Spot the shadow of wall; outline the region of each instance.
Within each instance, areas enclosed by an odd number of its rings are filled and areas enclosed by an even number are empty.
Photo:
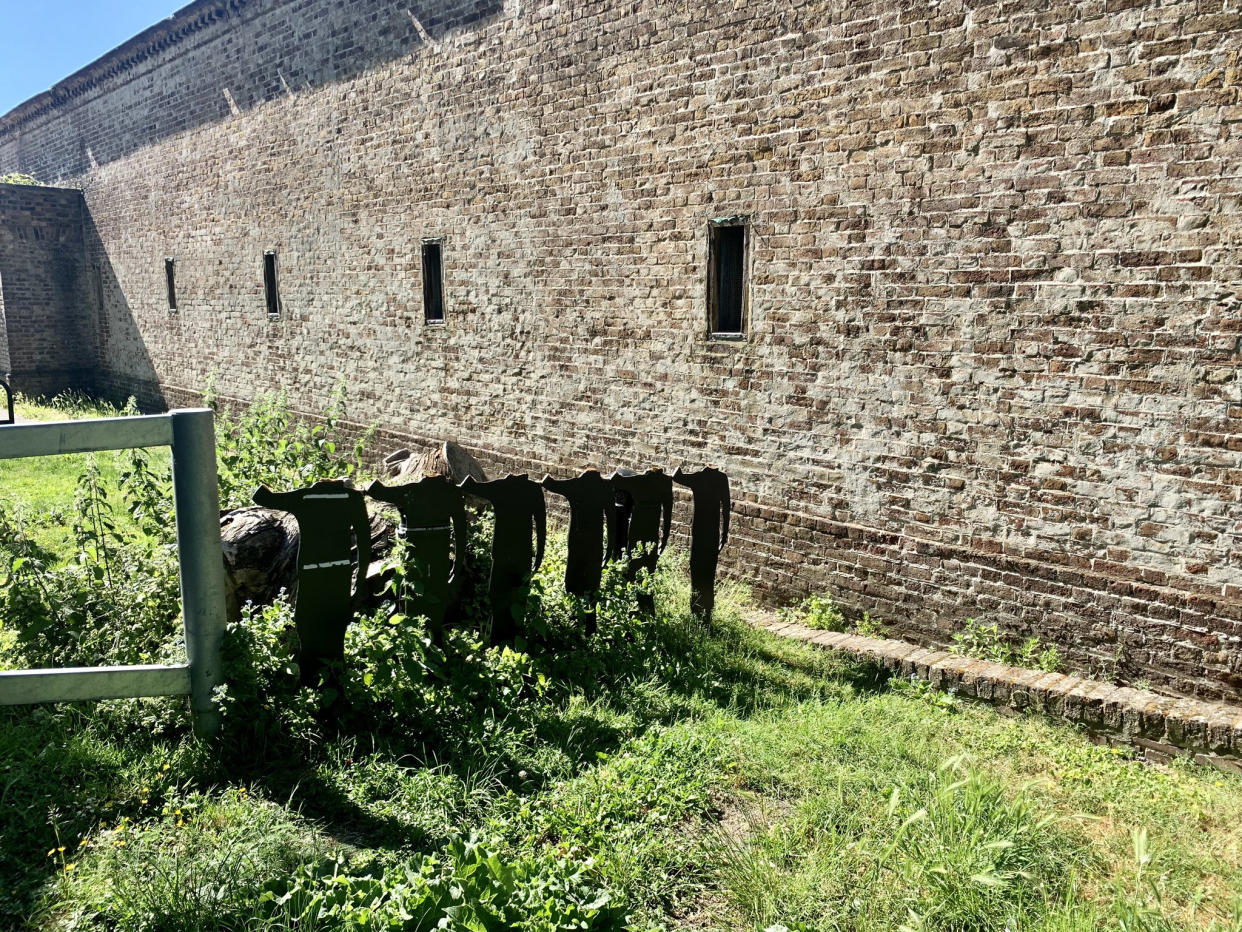
[[[83,198],[79,190],[0,184],[0,287],[3,291],[5,367],[11,374],[13,388],[29,395],[49,395],[68,389],[93,390],[97,362],[93,334],[93,310],[83,248]]]
[[[121,404],[132,394],[144,410],[162,410],[165,404],[153,363],[143,341],[133,311],[80,190],[0,184],[0,372],[10,372],[13,389],[32,396],[51,396],[66,390],[85,390]]]
[[[119,405],[132,396],[144,412],[166,411],[167,406],[154,363],[144,341],[136,314],[89,209],[84,206],[82,212],[82,235],[83,261],[90,284],[89,291],[93,309],[89,342],[93,351],[93,390],[99,396]]]

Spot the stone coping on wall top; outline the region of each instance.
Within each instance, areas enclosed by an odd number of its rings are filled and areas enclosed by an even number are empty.
[[[752,625],[780,636],[839,651],[861,659],[872,661],[898,674],[925,680],[933,686],[1013,710],[1038,712],[1079,724],[1094,736],[1113,742],[1120,741],[1136,746],[1149,759],[1163,762],[1175,756],[1191,755],[1199,762],[1242,774],[1242,707],[1161,695],[1152,691],[1115,685],[1071,675],[1019,668],[901,641],[819,630],[782,620],[770,614],[755,612],[747,619]]]
[[[252,0],[193,0],[169,16],[109,51],[43,92],[21,103],[6,113],[0,114],[0,135],[7,133],[96,87],[103,81],[119,76],[142,64],[146,60],[199,31],[236,14]]]

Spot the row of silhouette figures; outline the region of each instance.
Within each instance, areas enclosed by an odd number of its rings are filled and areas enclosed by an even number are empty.
[[[446,622],[458,618],[466,573],[468,523],[466,495],[485,499],[494,514],[489,587],[490,642],[512,642],[524,617],[527,589],[543,558],[546,536],[545,489],[567,499],[569,511],[565,591],[584,599],[583,623],[590,634],[595,630],[594,600],[601,588],[603,567],[608,561],[624,559],[630,580],[643,570],[654,571],[670,536],[675,482],[692,492],[690,563],[692,614],[706,622],[711,621],[718,555],[727,541],[730,509],[729,483],[725,474],[711,467],[694,472],[620,470],[606,477],[593,469],[572,478],[533,480],[522,474],[489,481],[467,478],[459,485],[440,475],[393,487],[376,480],[360,491],[346,481],[326,480],[301,489],[276,493],[263,486],[254,495],[255,504],[292,513],[299,525],[298,588],[293,614],[299,641],[299,665],[304,682],[316,682],[324,662],[343,659],[345,634],[355,605],[362,596],[371,559],[370,526],[364,495],[395,507],[402,516],[397,538],[403,541],[407,571],[415,584],[405,586],[405,615],[426,617],[431,638],[440,644]]]

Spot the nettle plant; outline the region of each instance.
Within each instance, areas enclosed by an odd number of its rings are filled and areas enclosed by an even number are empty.
[[[363,470],[363,457],[375,430],[373,426],[352,437],[344,425],[347,396],[343,384],[336,385],[323,416],[313,422],[294,413],[284,394],[264,394],[240,412],[221,405],[211,379],[204,400],[216,413],[220,505],[223,509],[248,506],[255,489],[263,484],[280,489],[301,487],[319,480],[358,476]]]
[[[873,617],[865,610],[861,617],[851,623],[830,595],[817,593],[807,597],[795,606],[783,607],[778,613],[783,620],[799,623],[815,629],[838,633],[849,631],[866,637],[881,638],[886,637],[886,626],[882,620]]]
[[[826,594],[812,594],[796,605],[781,609],[779,613],[783,619],[805,625],[812,628],[834,632],[844,632],[848,627],[848,622],[830,595]]]
[[[397,576],[386,600],[373,613],[357,615],[347,630],[343,663],[325,670],[324,683],[303,686],[294,656],[297,641],[292,608],[283,596],[265,607],[244,606],[242,620],[228,627],[224,642],[225,684],[217,693],[227,723],[228,745],[224,751],[240,760],[255,761],[291,752],[313,758],[332,734],[360,734],[417,752],[433,747],[456,757],[486,755],[497,741],[508,741],[536,729],[542,709],[576,683],[593,683],[603,689],[611,679],[625,679],[634,669],[667,658],[655,639],[661,629],[653,626],[648,637],[634,637],[638,589],[657,584],[653,579],[630,583],[620,562],[607,568],[596,608],[600,632],[589,640],[583,633],[579,615],[586,606],[562,589],[564,534],[550,538],[549,559],[531,584],[526,629],[513,645],[489,646],[474,620],[486,615],[467,613],[462,624],[446,629],[439,644],[431,636],[424,618],[406,616],[399,609],[404,582]],[[469,606],[487,593],[476,568]],[[472,554],[478,543],[472,532]]]
[[[183,655],[171,475],[148,450],[136,449],[116,453],[115,483],[110,482],[99,456],[87,455],[77,481],[72,508],[62,515],[69,528],[68,553],[57,553],[39,542],[30,517],[0,507],[0,617],[4,618],[10,665],[37,667],[176,662]],[[294,419],[282,397],[266,397],[247,410],[220,416],[218,437],[222,501],[227,506],[245,504],[259,483],[296,485],[322,478],[357,472],[369,433],[345,447],[339,437],[346,396],[338,389],[321,425]],[[72,394],[54,398],[48,405],[73,417],[140,413],[133,398],[120,410]]]
[[[420,855],[385,871],[354,868],[340,857],[309,867],[303,866],[290,877],[273,882],[259,897],[259,908],[295,927],[393,929],[518,930],[525,932],[558,932],[562,930],[619,930],[626,927],[626,914],[599,880],[592,862],[567,858],[549,850],[508,861],[483,838],[453,839],[441,855]]]
[[[33,666],[86,666],[107,663],[152,663],[173,659],[180,649],[179,594],[169,481],[156,475],[144,450],[123,452],[119,504],[137,522],[125,530],[117,522],[116,503],[109,492],[96,456],[88,456],[76,486],[70,529],[75,555],[65,562],[35,542],[19,516],[0,515],[3,537],[0,554],[8,569],[7,577],[0,581],[0,613],[14,633],[14,644],[23,661]]]
[[[1004,636],[995,622],[985,623],[969,617],[963,629],[953,635],[952,652],[979,659],[1048,672],[1057,672],[1063,667],[1063,660],[1056,646],[1044,644],[1037,636],[1031,636],[1015,644]]]

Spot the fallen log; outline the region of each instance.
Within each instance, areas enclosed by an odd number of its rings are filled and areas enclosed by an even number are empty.
[[[221,517],[220,530],[226,577],[226,615],[230,622],[240,620],[242,607],[247,601],[259,606],[271,603],[283,588],[292,602],[297,596],[297,558],[300,537],[296,520],[291,513],[254,506],[231,510]],[[395,526],[382,515],[371,514],[370,519],[373,562],[368,569],[368,576],[374,578],[378,571],[378,563],[391,549],[395,533]]]

